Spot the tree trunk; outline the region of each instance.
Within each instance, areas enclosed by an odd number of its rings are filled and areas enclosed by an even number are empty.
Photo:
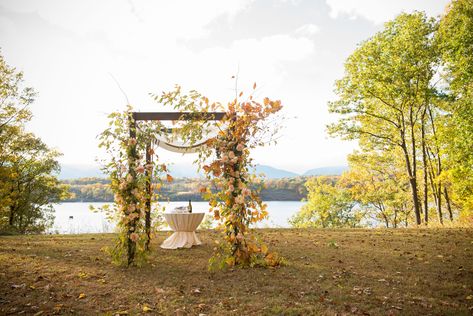
[[[437,200],[436,201],[437,211],[439,222],[443,225],[442,202],[442,183],[438,178],[442,171],[441,154],[440,156],[439,142],[437,138],[436,126],[435,125],[434,115],[430,107],[429,109],[429,114],[430,122],[432,127],[432,131],[434,142],[435,154],[434,154],[436,158],[437,164],[436,176],[438,180],[438,184],[436,186],[436,196]]]
[[[394,209],[394,213],[393,226],[395,228],[397,228],[397,209]]]
[[[9,209],[10,209],[9,220],[9,226],[11,226],[12,228],[14,221],[14,214],[15,214],[14,210],[12,206],[10,206]]]
[[[423,200],[424,208],[424,219],[425,225],[428,225],[428,177],[427,154],[426,150],[425,127],[425,118],[427,107],[425,107],[422,116],[421,138],[422,138],[421,142],[422,148],[423,170],[423,188],[424,190],[423,194],[424,202]]]
[[[453,221],[453,215],[451,207],[450,199],[449,198],[448,191],[445,185],[444,188],[444,194],[447,206],[447,208],[449,215],[450,221],[454,222]]]
[[[145,230],[147,238],[145,245],[145,250],[149,251],[149,246],[151,239],[151,211],[152,189],[152,169],[148,169],[148,166],[152,163],[152,159],[150,151],[151,149],[151,145],[147,143],[146,150],[146,161],[147,167],[146,165],[145,173],[147,180],[146,192],[147,196],[146,199],[145,222]]]
[[[411,190],[412,198],[416,220],[416,224],[419,225],[421,224],[420,208],[418,194],[416,177],[414,176],[413,171],[411,168],[411,165],[409,156],[405,142],[404,141],[401,147],[402,147],[404,154],[406,163],[406,167],[408,174],[409,178],[409,182]]]
[[[437,212],[439,221],[443,226],[443,218],[442,209],[441,200],[442,194],[441,187],[441,183],[438,184],[437,201]]]
[[[417,172],[416,146],[415,129],[415,123],[413,117],[413,110],[411,106],[410,111],[410,118],[409,122],[410,126],[411,141],[412,163],[412,175],[410,179],[411,185],[413,192],[414,206],[415,208],[416,224],[419,225],[421,224],[421,208],[420,201],[418,195]]]
[[[137,220],[138,219],[134,219],[133,221],[128,224],[127,237],[127,265],[129,266],[133,264],[135,258],[136,248],[136,242],[131,239],[131,234],[136,232]],[[129,174],[136,180],[136,174],[135,167],[137,155],[136,146],[131,149],[127,158],[129,162]],[[130,117],[129,128],[129,132],[130,138],[136,138],[136,124],[134,119]]]

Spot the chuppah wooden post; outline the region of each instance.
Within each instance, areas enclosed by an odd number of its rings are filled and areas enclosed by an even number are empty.
[[[131,234],[135,232],[136,228],[136,219],[133,219],[132,223],[128,226],[127,237],[127,262],[128,266],[132,264],[134,260],[136,249],[136,243],[130,238]],[[136,178],[135,161],[137,156],[136,147],[135,145],[129,154],[128,152],[129,168],[129,173],[134,179]],[[130,139],[136,139],[136,122],[134,118],[130,117],[129,127],[129,131]]]
[[[152,165],[151,144],[151,140],[146,147],[146,163],[145,174],[147,179],[146,194],[147,194],[146,198],[145,221],[145,230],[147,238],[145,245],[145,249],[149,252],[149,246],[151,238],[151,211],[152,189],[152,178],[153,170]]]

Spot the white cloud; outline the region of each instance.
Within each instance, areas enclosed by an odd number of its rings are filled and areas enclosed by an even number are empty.
[[[285,75],[285,63],[299,61],[313,54],[315,50],[313,42],[306,38],[295,38],[288,35],[284,35],[280,34],[259,39],[254,38],[234,41],[230,47],[226,48],[220,47],[216,47],[205,49],[202,53],[197,56],[199,68],[202,68],[195,73],[204,73],[207,75],[202,79],[209,78],[207,85],[219,86],[224,91],[225,87],[221,86],[222,81],[221,78],[225,78],[235,73],[239,64],[243,81],[250,85],[253,81],[265,85],[265,91],[277,90]],[[198,77],[194,79],[198,82]]]
[[[91,0],[74,1],[68,0],[46,0],[26,1],[4,0],[1,5],[15,11],[25,13],[36,12],[43,18],[55,25],[80,35],[85,35],[96,32],[102,32],[117,43],[131,41],[138,39],[142,41],[158,41],[171,38],[175,39],[182,38],[198,38],[206,35],[205,26],[216,18],[223,15],[230,19],[250,5],[253,0],[233,0],[229,1],[209,0],[201,0],[197,1],[189,0],[165,1],[133,0],[124,1],[108,0],[99,1]]]
[[[302,26],[296,29],[295,33],[299,35],[306,36],[310,37],[318,33],[319,33],[320,30],[318,26],[314,24],[309,23],[309,24],[302,25]]]
[[[362,17],[375,23],[376,25],[394,19],[400,12],[424,11],[431,16],[436,16],[442,13],[449,0],[397,0],[393,1],[389,0],[325,0],[331,9],[330,14],[331,18],[336,18],[342,15],[347,15],[352,18],[357,17]]]

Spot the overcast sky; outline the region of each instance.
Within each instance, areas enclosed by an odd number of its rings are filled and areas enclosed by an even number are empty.
[[[258,95],[282,100],[287,118],[286,127],[277,146],[254,151],[256,162],[299,172],[310,168],[346,164],[346,157],[356,145],[327,137],[325,125],[336,118],[327,112],[327,102],[334,99],[333,88],[334,81],[342,76],[344,61],[361,41],[365,40],[383,27],[383,23],[403,11],[424,10],[428,15],[436,16],[442,13],[448,0],[395,0],[229,1],[215,0],[161,1],[115,0],[111,1],[79,0],[74,1],[0,0],[0,49],[9,64],[24,72],[27,85],[34,87],[40,93],[32,108],[34,117],[29,127],[48,144],[63,152],[61,163],[91,165],[99,154],[96,137],[106,126],[106,114],[124,108],[126,101],[111,76],[117,79],[136,110],[163,111],[147,94],[171,89],[177,83],[185,89],[197,89],[212,99],[226,103],[234,94],[234,83],[231,78],[239,70],[239,89],[249,89],[255,81],[259,85]],[[191,161],[193,157],[184,158],[177,154],[164,153],[163,158],[170,162]]]

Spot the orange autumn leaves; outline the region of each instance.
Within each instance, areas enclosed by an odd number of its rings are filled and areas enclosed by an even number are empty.
[[[282,108],[281,102],[265,98],[262,103],[257,102],[250,96],[249,101],[242,102],[234,101],[229,103],[224,122],[227,128],[219,133],[212,143],[217,153],[216,159],[204,165],[202,169],[212,181],[212,185],[219,189],[213,193],[210,189],[201,190],[209,200],[210,206],[215,218],[222,222],[228,247],[225,254],[220,254],[223,264],[227,266],[246,266],[265,265],[274,266],[280,264],[281,260],[275,253],[271,253],[265,245],[260,245],[250,233],[249,228],[250,224],[259,222],[267,216],[266,205],[262,201],[259,195],[261,189],[255,176],[249,172],[252,165],[250,154],[251,150],[263,144],[259,134],[263,129],[261,123]],[[252,87],[256,88],[256,84]],[[240,97],[244,94],[240,93]]]

